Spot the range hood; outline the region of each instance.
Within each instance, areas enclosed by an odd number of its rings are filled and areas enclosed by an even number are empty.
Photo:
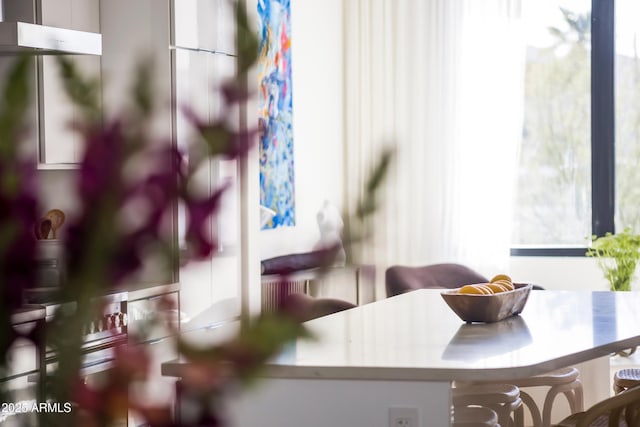
[[[0,0],[0,56],[15,55],[24,52],[34,53],[39,55],[54,54],[67,54],[102,55],[102,38],[101,34],[42,25],[37,22],[42,22],[38,17],[37,2],[33,0]]]
[[[102,55],[102,34],[65,29],[22,22],[0,22],[0,55],[13,55],[23,52],[32,52],[38,54],[58,54],[62,53],[73,54]]]

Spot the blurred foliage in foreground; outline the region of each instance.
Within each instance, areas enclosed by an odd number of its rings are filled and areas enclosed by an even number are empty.
[[[175,268],[178,257],[174,236],[163,227],[163,222],[179,202],[187,211],[186,238],[191,259],[211,257],[217,244],[204,231],[206,222],[220,213],[220,200],[227,186],[220,186],[208,196],[195,192],[190,184],[198,164],[216,157],[242,159],[253,147],[257,129],[235,129],[231,115],[251,97],[247,88],[248,74],[257,59],[258,43],[242,6],[237,6],[238,71],[234,79],[222,83],[219,88],[225,103],[221,119],[210,124],[185,106],[186,117],[199,132],[202,156],[189,159],[190,167],[185,166],[184,155],[170,140],[157,141],[150,131],[155,105],[152,89],[153,70],[148,62],[139,67],[131,91],[131,108],[105,121],[98,98],[100,82],[80,75],[73,62],[63,56],[57,57],[68,96],[81,112],[81,119],[72,125],[82,134],[86,145],[73,190],[79,201],[79,209],[69,220],[63,243],[66,255],[66,279],[59,289],[59,301],[77,301],[74,310],[59,310],[46,327],[47,345],[60,354],[58,366],[46,381],[44,398],[53,402],[73,402],[75,408],[69,413],[42,414],[42,426],[110,426],[125,418],[132,410],[150,426],[220,426],[225,424],[222,408],[224,397],[252,383],[267,361],[279,353],[287,343],[310,335],[300,322],[300,313],[283,303],[281,311],[244,320],[238,335],[223,344],[197,348],[180,339],[177,329],[173,331],[177,352],[188,364],[180,385],[182,394],[194,401],[193,410],[174,421],[170,406],[151,406],[130,390],[147,380],[151,358],[145,346],[135,345],[136,337],[130,336],[129,343],[115,348],[115,364],[104,382],[98,386],[85,383],[81,371],[82,361],[83,326],[101,310],[93,299],[122,285],[140,270],[147,256],[161,257],[167,269]],[[25,115],[31,95],[27,77],[30,58],[25,56],[16,61],[5,85],[0,112],[0,222],[0,354],[0,377],[5,377],[9,364],[10,347],[19,338],[38,341],[35,334],[22,335],[11,326],[10,316],[23,305],[25,291],[35,284],[36,250],[33,228],[39,218],[40,207],[35,182],[35,159],[23,155],[18,148],[26,130]],[[365,224],[376,208],[376,193],[390,164],[391,152],[383,154],[368,183],[366,197],[358,203],[358,216],[352,224]],[[364,225],[344,236],[345,244],[367,237]],[[329,266],[337,248],[330,247],[316,254]],[[10,402],[6,383],[0,383],[0,401]],[[137,213],[135,224],[125,218],[132,209]],[[169,302],[161,301],[158,310],[172,309]]]

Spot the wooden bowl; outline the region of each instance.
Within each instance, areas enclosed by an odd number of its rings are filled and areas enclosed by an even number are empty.
[[[496,322],[521,313],[525,305],[532,287],[531,284],[514,283],[515,290],[486,295],[472,294],[462,294],[458,293],[459,288],[445,291],[441,293],[442,297],[452,310],[464,321],[468,323],[477,322],[489,323]]]

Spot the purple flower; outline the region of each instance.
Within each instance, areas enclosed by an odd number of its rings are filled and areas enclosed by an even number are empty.
[[[223,194],[230,185],[226,184],[217,189],[210,197],[198,198],[195,196],[186,196],[185,203],[188,217],[185,238],[188,243],[191,254],[197,259],[201,259],[210,256],[217,244],[210,236],[206,229],[209,219],[219,211]]]
[[[35,169],[34,164],[18,161],[11,165],[0,160],[0,206],[4,206],[0,213],[0,276],[3,282],[0,288],[4,307],[10,312],[22,305],[24,290],[33,286],[35,279],[35,267],[36,245],[33,231],[34,225],[38,222],[35,180]]]

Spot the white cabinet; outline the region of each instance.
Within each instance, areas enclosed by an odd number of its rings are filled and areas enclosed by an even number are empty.
[[[219,93],[215,90],[217,84],[230,78],[235,74],[236,66],[236,60],[233,56],[192,51],[183,49],[175,49],[175,69],[176,103],[178,110],[186,105],[203,118],[207,118],[209,122],[213,122],[220,118],[220,113],[224,106],[224,102]],[[177,136],[179,144],[194,137],[189,125],[182,114],[178,111],[177,118]]]
[[[174,0],[174,71],[176,118],[176,141],[179,146],[187,147],[199,136],[182,114],[181,109],[186,106],[208,123],[213,123],[222,118],[221,114],[226,105],[216,89],[221,83],[234,76],[236,71],[235,42],[235,22],[232,2],[225,0]],[[198,187],[207,194],[212,194],[226,178],[235,184],[225,193],[220,214],[209,222],[207,231],[217,238],[219,248],[212,258],[185,266],[180,269],[180,280],[182,284],[181,303],[185,311],[194,317],[207,318],[207,313],[213,311],[221,315],[217,322],[224,322],[239,317],[241,288],[239,245],[240,225],[239,171],[237,162],[214,159],[196,169],[195,177]],[[179,237],[184,234],[185,213],[179,210],[178,219]],[[235,110],[230,122],[239,125],[239,111]]]
[[[83,148],[83,142],[81,136],[72,129],[72,124],[80,118],[80,113],[72,104],[65,92],[55,57],[51,56],[43,56],[40,60],[41,71],[40,76],[39,100],[40,112],[40,164],[52,167],[75,164],[80,161]],[[81,71],[87,76],[100,76],[100,57],[90,56],[76,56],[73,60]]]
[[[172,97],[172,66],[170,44],[170,0],[101,0],[100,5],[100,23],[103,45],[101,60],[102,98],[106,121],[112,120],[115,116],[125,114],[133,103],[132,88],[136,75],[136,70],[143,61],[152,60],[153,81],[151,90],[157,107],[149,132],[157,144],[165,146],[170,144],[174,129],[174,120],[170,105]],[[136,279],[144,282],[159,283],[174,281],[176,272],[167,270],[161,260],[148,257],[143,261],[144,269]],[[126,212],[123,220],[138,223],[135,210]],[[167,234],[172,233],[174,219],[172,215],[163,225]],[[142,170],[150,165],[142,160],[137,163]]]
[[[182,114],[181,108],[188,105],[206,120],[212,121],[219,117],[223,102],[213,89],[216,84],[235,73],[236,61],[233,51],[235,27],[231,3],[227,0],[101,0],[100,5],[100,24],[103,41],[102,65],[103,89],[103,101],[107,116],[120,110],[126,98],[137,63],[149,55],[153,55],[155,79],[154,94],[161,108],[153,128],[159,135],[171,137],[180,146],[196,136]],[[238,317],[240,310],[241,281],[240,274],[240,252],[237,246],[235,251],[223,250],[210,259],[189,265],[179,271],[181,286],[181,304],[185,312],[194,317],[213,307],[227,319]],[[225,243],[238,242],[241,213],[237,185],[225,200],[224,217],[209,224],[208,232],[222,235]],[[204,191],[211,192],[226,177],[235,177],[238,181],[242,179],[237,164],[214,162],[204,166],[198,175]],[[176,219],[177,229],[185,224],[183,212]],[[161,280],[144,276],[145,281]]]
[[[236,69],[235,57],[228,55],[181,49],[175,49],[175,89],[177,110],[176,119],[176,137],[178,145],[185,148],[199,136],[182,113],[182,108],[186,106],[210,124],[223,118],[221,114],[224,104],[222,97],[216,89],[216,85],[233,77]],[[233,187],[226,192],[221,213],[216,222],[211,224],[212,230],[219,238],[219,250],[225,250],[237,243],[238,216],[237,197],[237,188]],[[201,188],[211,194],[223,180],[237,181],[237,161],[224,161],[217,159],[200,167],[194,177]],[[236,126],[239,116],[236,111],[232,120]],[[184,230],[182,217],[183,212],[181,210],[180,232]]]
[[[80,118],[78,113],[68,99],[59,75],[59,69],[54,56],[44,56],[39,59],[39,97],[40,149],[39,158],[41,167],[58,168],[78,163],[81,157],[83,146],[81,138],[71,127],[72,123]],[[42,24],[69,29],[100,33],[100,23],[99,0],[47,0],[41,2]],[[84,75],[93,76],[100,76],[101,57],[97,56],[85,56],[77,55],[72,58]]]
[[[107,117],[115,112],[122,113],[123,107],[131,103],[131,88],[136,68],[143,60],[153,60],[153,94],[160,109],[153,124],[159,136],[166,137],[173,133],[172,116],[169,107],[172,94],[172,76],[170,26],[170,0],[101,0],[100,5],[100,23],[103,40],[102,66],[103,88],[103,101]]]
[[[175,0],[175,12],[174,16],[175,34],[175,46],[181,48],[198,49],[235,55],[235,19],[232,1],[224,0]]]
[[[41,4],[42,24],[50,26],[99,33],[100,29],[99,0],[43,0]]]
[[[178,358],[175,342],[176,338],[166,326],[167,322],[173,323],[174,327],[178,327],[178,310],[163,308],[162,300],[170,301],[178,307],[179,296],[177,291],[142,299],[129,301],[128,305],[129,323],[129,334],[130,344],[144,346],[143,350],[150,358],[148,377],[144,382],[136,383],[131,386],[130,393],[145,404],[159,406],[172,404],[175,393],[174,378],[162,376],[161,371],[161,364]],[[137,418],[137,414],[130,412],[128,425],[132,427],[147,425]]]

